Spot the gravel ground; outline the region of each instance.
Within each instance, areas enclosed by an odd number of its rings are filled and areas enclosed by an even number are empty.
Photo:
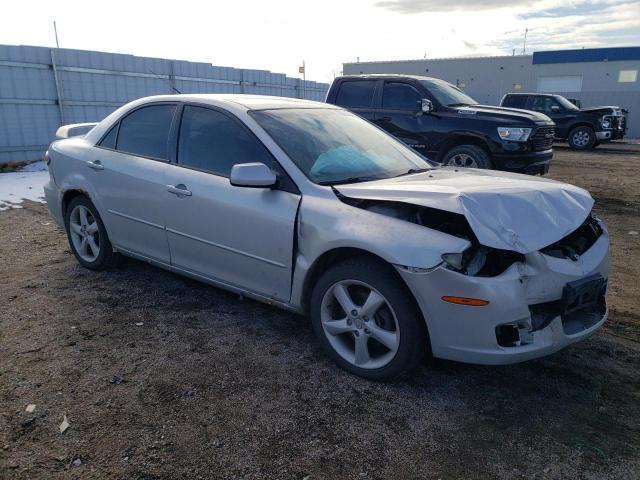
[[[591,153],[576,153],[559,147],[549,176],[589,188],[597,200],[599,213],[611,231],[614,269],[610,282],[611,321],[596,336],[544,359],[506,367],[481,367],[436,360],[426,361],[419,371],[390,383],[372,383],[340,371],[320,353],[308,320],[178,276],[130,259],[109,272],[94,273],[76,265],[63,234],[52,222],[44,205],[26,201],[22,208],[0,212],[0,478],[109,478],[146,479],[203,478],[289,479],[434,478],[636,479],[640,477],[640,303],[640,236],[628,233],[640,230],[640,146],[610,146]],[[70,428],[59,433],[65,415]],[[32,414],[24,410],[28,404],[36,404]]]

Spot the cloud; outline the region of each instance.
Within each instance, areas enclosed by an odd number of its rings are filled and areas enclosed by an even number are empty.
[[[467,11],[494,10],[503,8],[526,7],[527,9],[536,4],[543,3],[543,0],[488,0],[482,1],[470,0],[386,0],[382,0],[375,3],[376,7],[386,9],[397,13],[406,14],[411,14],[429,12],[435,12],[458,11],[463,10]]]
[[[631,45],[640,43],[640,2],[632,1],[610,2],[595,5],[591,3],[577,6],[552,8],[519,16],[523,26],[522,31],[506,32],[493,45],[508,53],[514,48],[519,52],[522,46],[524,27],[529,29],[527,40],[527,51],[580,48]]]
[[[478,45],[472,42],[464,40],[462,40],[462,42],[465,46],[466,47],[471,50],[476,50],[480,47]]]
[[[621,3],[620,1],[612,0],[588,1],[583,0],[567,5],[562,5],[554,6],[538,10],[534,10],[520,14],[519,17],[523,19],[550,18],[556,18],[577,15],[596,15],[600,12],[607,9],[613,5]]]

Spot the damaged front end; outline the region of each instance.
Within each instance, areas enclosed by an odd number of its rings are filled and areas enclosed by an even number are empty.
[[[464,215],[434,208],[400,202],[368,199],[359,199],[338,195],[338,198],[346,204],[372,212],[410,222],[469,241],[471,246],[463,252],[445,253],[442,256],[443,263],[450,269],[466,275],[484,277],[490,277],[499,275],[516,262],[524,262],[524,255],[518,252],[494,248],[481,245]]]
[[[492,364],[511,363],[545,355],[593,333],[606,319],[606,304],[605,297],[609,270],[608,235],[602,223],[592,213],[578,226],[560,239],[535,251],[521,252],[482,245],[465,215],[426,206],[387,200],[355,198],[339,195],[341,201],[357,208],[403,220],[467,240],[470,246],[462,252],[444,253],[439,267],[422,273],[409,269],[398,270],[416,297],[428,324],[434,356],[473,363]],[[451,296],[467,301],[449,303]]]

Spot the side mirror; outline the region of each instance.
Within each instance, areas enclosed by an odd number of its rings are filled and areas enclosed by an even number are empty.
[[[555,105],[551,106],[551,112],[555,113],[559,113],[561,110],[561,109],[558,105]]]
[[[269,188],[274,187],[277,181],[277,177],[269,167],[263,163],[251,163],[237,164],[232,167],[230,178],[231,185],[239,187],[264,188]]]
[[[421,100],[421,111],[424,113],[431,113],[434,109],[434,107],[432,101],[428,99],[425,98]]]

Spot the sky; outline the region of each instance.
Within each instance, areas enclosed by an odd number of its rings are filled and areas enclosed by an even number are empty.
[[[640,45],[640,0],[599,0],[595,1],[547,0],[353,0],[294,1],[290,0],[129,1],[112,0],[108,2],[11,0],[4,3],[0,17],[0,44],[55,46],[53,20],[57,23],[60,47],[206,62],[214,65],[263,69],[299,77],[298,66],[305,60],[307,80],[329,82],[341,72],[343,62],[467,56],[522,54],[525,29],[528,29],[526,51]]]

